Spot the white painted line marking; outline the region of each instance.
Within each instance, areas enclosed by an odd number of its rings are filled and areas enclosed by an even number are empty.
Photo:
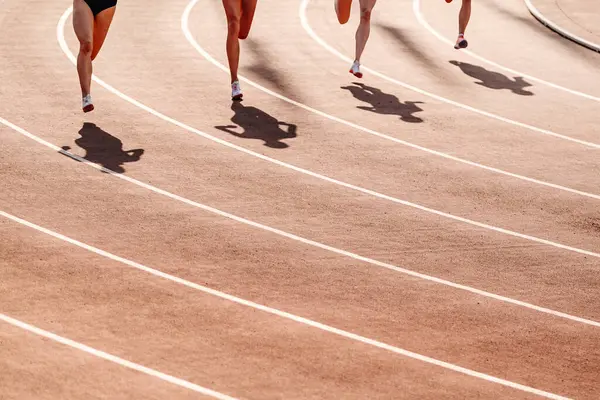
[[[533,4],[530,0],[525,0],[526,5],[530,13],[541,23],[562,36],[579,44],[587,48],[596,52],[600,52],[600,45],[586,40],[570,32],[551,21],[540,12]],[[593,98],[596,100],[600,100],[599,98]]]
[[[385,75],[367,67],[361,65],[362,70],[370,72],[373,75],[407,89],[431,98],[493,119],[536,132],[542,134],[551,136],[583,145],[591,148],[600,149],[600,144],[589,142],[560,134],[507,118],[460,103],[418,88]],[[328,44],[315,33],[309,24],[306,14],[306,10],[310,0],[302,0],[300,8],[300,16],[302,25],[308,34],[320,45],[339,58],[351,64],[354,60],[345,56]]]
[[[595,96],[571,89],[544,80],[504,66],[476,54],[469,50],[464,49],[460,51],[478,60],[513,74],[521,76],[526,79],[578,96],[589,99],[589,100],[600,101],[600,97]],[[440,40],[450,46],[454,46],[454,42],[446,38],[433,28],[425,19],[421,11],[420,0],[413,0],[413,11],[418,21],[423,27]]]
[[[298,102],[272,91],[238,74],[239,79],[264,92],[274,97],[322,117],[374,136],[384,139],[450,160],[503,175],[536,184],[599,200],[600,196],[595,194],[574,189],[517,174],[464,159],[408,142],[364,127],[331,115],[318,110]],[[189,43],[207,60],[217,67],[225,72],[229,73],[229,68],[220,63],[201,47],[192,34],[189,28],[189,18],[192,10],[199,0],[194,0],[188,4],[183,14],[181,23],[184,34]]]
[[[122,174],[118,174],[113,171],[90,162],[83,158],[62,149],[32,134],[0,117],[0,123],[41,144],[70,157],[88,166],[156,193],[200,209],[235,221],[250,226],[311,246],[375,266],[383,268],[460,290],[529,309],[591,326],[600,327],[600,322],[579,317],[492,293],[432,276],[427,275],[369,258],[308,239],[231,214],[174,194]]]
[[[464,374],[473,377],[544,397],[552,399],[567,399],[558,395],[485,374],[416,353],[365,337],[336,328],[296,315],[230,295],[183,279],[160,271],[121,257],[78,241],[42,227],[0,210],[1,215],[13,221],[29,227],[94,253],[156,276],[185,286],[220,298],[309,326],[349,339],[430,364]]]
[[[184,380],[132,362],[72,340],[55,334],[18,320],[1,313],[0,314],[0,320],[19,328],[59,343],[84,352],[94,356],[153,377],[198,393],[222,400],[237,400],[234,398],[226,395]]]
[[[210,135],[163,114],[122,93],[93,75],[93,80],[115,95],[157,117],[183,129],[223,145],[272,163],[282,167],[290,169],[324,181],[356,191],[375,197],[430,213],[438,216],[465,223],[470,225],[530,241],[573,252],[584,255],[600,258],[600,253],[585,250],[513,231],[450,214],[413,203],[341,181],[274,159],[228,142]],[[69,7],[62,16],[57,27],[57,34],[60,45],[64,52],[75,65],[77,60],[69,50],[64,37],[64,25],[73,8]],[[179,198],[186,202],[190,200]]]

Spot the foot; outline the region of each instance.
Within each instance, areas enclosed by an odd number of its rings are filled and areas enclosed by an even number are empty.
[[[467,40],[465,39],[463,34],[459,34],[456,43],[454,47],[456,49],[462,49],[467,48],[468,44]]]
[[[232,100],[237,101],[242,100],[243,96],[239,81],[235,81],[231,84],[232,92]]]
[[[88,94],[82,98],[82,108],[84,113],[90,112],[94,110],[94,107],[91,96],[92,95]]]
[[[349,72],[358,78],[362,78],[363,76],[363,75],[360,71],[360,64],[358,61],[354,61],[354,62]]]

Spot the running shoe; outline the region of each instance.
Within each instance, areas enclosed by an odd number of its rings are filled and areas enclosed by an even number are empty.
[[[358,61],[354,61],[354,62],[349,72],[358,78],[362,78],[363,76],[363,75],[360,71],[360,64]]]
[[[465,39],[463,34],[459,34],[456,43],[454,47],[456,49],[462,49],[467,48],[468,44],[467,40]]]
[[[87,94],[89,95],[84,96],[82,100],[82,108],[84,113],[90,112],[94,110],[94,106],[92,101],[91,94]]]
[[[231,84],[232,92],[232,100],[237,101],[242,100],[243,96],[239,81],[236,81]]]

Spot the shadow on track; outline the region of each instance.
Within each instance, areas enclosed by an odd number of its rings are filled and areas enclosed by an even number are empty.
[[[298,101],[302,100],[301,93],[297,87],[292,86],[289,79],[285,79],[285,77],[281,70],[273,66],[272,60],[278,59],[278,55],[271,52],[260,42],[250,38],[243,43],[252,54],[254,61],[251,65],[245,68],[249,73],[250,77],[262,85],[267,87],[284,95],[289,98],[293,98]]]
[[[446,70],[436,61],[429,56],[430,52],[424,51],[422,46],[418,43],[412,40],[413,35],[405,33],[405,31],[398,27],[389,25],[382,23],[375,23],[374,25],[384,33],[389,39],[389,45],[394,46],[398,49],[402,58],[411,57],[422,66],[421,71],[435,76],[438,78],[443,77],[443,81],[447,82],[453,79],[453,76],[448,74]]]
[[[264,146],[277,149],[283,149],[290,146],[281,140],[288,139],[292,139],[297,137],[297,126],[279,120],[267,113],[255,107],[249,106],[245,106],[240,102],[234,102],[230,108],[235,112],[231,120],[235,125],[214,126],[218,129],[240,138],[264,140]],[[242,128],[242,132],[236,132],[236,128]]]
[[[420,123],[424,121],[421,118],[413,115],[414,113],[424,111],[416,104],[423,104],[423,102],[417,102],[407,101],[403,103],[395,96],[384,92],[377,88],[360,83],[354,82],[352,86],[344,86],[340,88],[347,90],[358,100],[370,104],[370,106],[356,106],[360,109],[384,115],[398,115],[402,121],[412,123]]]
[[[144,152],[144,149],[137,149],[124,151],[122,141],[106,132],[92,123],[84,123],[82,128],[79,132],[81,137],[74,141],[77,145],[86,151],[84,159],[93,163],[99,164],[104,167],[118,173],[124,173],[125,169],[121,166],[126,163],[139,161]],[[66,151],[71,149],[68,145],[61,148]]]
[[[475,83],[488,88],[496,90],[500,90],[507,89],[518,95],[527,96],[532,96],[535,94],[530,91],[524,90],[524,88],[533,86],[522,78],[524,77],[515,77],[514,80],[498,72],[488,70],[480,66],[474,65],[469,63],[453,60],[448,62],[459,67],[463,73],[477,80]]]

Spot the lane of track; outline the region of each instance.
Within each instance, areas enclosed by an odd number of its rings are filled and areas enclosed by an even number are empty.
[[[159,249],[163,250],[167,250],[161,247],[152,249],[152,245],[154,244],[154,240],[152,239],[152,235],[148,236],[149,235],[144,236],[139,234],[144,231],[141,230],[136,234],[141,236],[140,237],[141,242],[145,240],[150,242],[146,244],[148,250],[144,250],[144,246],[140,241],[136,241],[131,239],[126,240],[124,243],[118,244],[116,239],[111,239],[108,235],[111,231],[111,226],[116,226],[115,223],[117,221],[121,221],[124,223],[130,222],[128,226],[127,224],[127,229],[123,228],[116,230],[126,235],[127,236],[126,232],[129,230],[134,230],[134,232],[137,232],[136,223],[133,221],[146,221],[148,215],[147,212],[139,214],[139,218],[125,218],[125,214],[121,215],[122,213],[117,216],[115,213],[114,217],[109,217],[109,220],[104,223],[104,227],[100,228],[100,230],[105,232],[104,236],[100,235],[96,232],[89,229],[98,229],[98,224],[93,228],[91,227],[87,227],[81,222],[77,222],[77,218],[69,218],[67,213],[69,201],[67,196],[59,197],[61,200],[65,201],[65,207],[58,207],[54,206],[54,211],[56,215],[51,217],[45,216],[39,211],[34,210],[39,207],[44,208],[43,204],[45,200],[51,198],[47,196],[38,201],[34,199],[28,199],[26,200],[31,202],[29,210],[26,210],[29,215],[35,216],[36,219],[46,219],[46,221],[59,227],[66,227],[71,231],[78,234],[82,234],[97,241],[106,241],[109,245],[115,249],[122,250],[136,258],[141,255],[149,260],[155,260],[159,261],[162,260],[166,261],[173,256],[181,252],[186,253],[193,248],[194,242],[198,243],[194,239],[204,236],[206,231],[202,231],[202,234],[198,231],[192,235],[192,240],[182,248],[173,248],[172,251],[166,251],[163,257],[156,254]],[[149,143],[153,138],[156,142],[156,139],[162,137],[164,139],[165,136],[172,136],[168,133],[174,128],[167,128],[167,124],[160,123],[154,122],[152,117],[148,118],[143,116],[144,113],[138,113],[131,111],[133,110],[125,111],[126,110],[121,111],[118,107],[114,107],[120,111],[113,112],[113,116],[118,114],[122,120],[127,120],[134,114],[138,114],[137,117],[141,119],[136,120],[134,124],[132,124],[127,127],[119,128],[125,136],[121,135],[120,136],[128,138],[131,136],[136,138],[135,140],[139,142],[144,142],[144,147],[148,148],[146,144],[142,138],[145,135],[138,133],[134,133],[142,126],[144,131],[147,133],[150,128],[152,131],[152,135],[151,133],[150,138],[146,139]],[[152,177],[153,180],[160,179],[161,185],[164,184],[176,186],[178,188],[184,188],[185,182],[177,178],[176,174],[170,174],[159,166],[155,166],[154,168],[150,167],[147,163],[144,162],[140,164],[128,164],[127,168],[129,173],[141,174],[145,174]],[[244,192],[236,193],[240,191],[236,189],[226,188],[230,185],[229,181],[225,180],[221,177],[223,180],[218,183],[215,187],[219,187],[223,191],[220,193],[225,193],[228,195],[224,197],[223,194],[215,193],[213,196],[215,201],[221,201],[225,200],[228,205],[228,207],[232,207],[237,200],[239,204],[239,197],[229,198],[228,200],[229,195],[234,195],[239,194]],[[78,212],[76,217],[80,217],[85,216],[82,221],[91,220],[97,220],[103,213],[94,213],[92,210],[96,207],[100,207],[102,210],[101,202],[95,202],[88,207],[84,207]],[[257,175],[252,181],[249,186],[258,178],[264,178],[264,174],[261,175],[259,172],[262,168],[259,163],[250,163],[242,157],[236,161],[241,162],[240,167],[233,167],[234,171],[239,168],[252,168],[253,173]],[[277,297],[281,297],[279,301],[280,303],[285,297],[285,292],[291,289],[290,285],[291,286],[296,285],[292,281],[288,281],[288,286],[280,287],[279,292],[276,286],[274,286],[270,289],[272,293],[270,294],[260,294],[261,297],[269,296],[276,301]],[[39,186],[31,185],[26,178],[25,180],[20,181],[16,187],[23,189],[27,187],[28,188],[35,188],[36,191],[41,190],[48,190],[52,193],[51,186],[56,186],[58,182],[56,182],[52,179],[46,179],[49,183],[46,185]],[[202,168],[196,168],[196,173],[201,172],[199,175],[194,174],[190,168],[188,172],[184,170],[184,176],[187,182],[193,182],[196,184],[193,186],[198,186],[200,182],[205,180],[200,175],[205,173],[206,173],[206,169]],[[60,136],[67,137],[72,136],[74,131],[61,133],[55,132],[52,131],[52,127],[59,127],[64,124],[56,123],[59,121],[50,122],[51,127],[48,129],[44,128],[43,134],[52,137],[55,135],[58,137]],[[355,320],[356,327],[365,327],[365,321],[361,321],[360,319],[356,319],[359,315],[358,308],[362,302],[364,308],[364,302],[366,299],[364,295],[357,297],[355,305],[357,307],[356,311],[349,320]],[[247,213],[249,209],[251,214],[257,213],[267,215],[265,212],[264,207],[258,207],[256,203],[252,204],[250,209],[248,208],[249,204],[242,203],[235,206],[242,210],[246,210]],[[240,254],[239,260],[247,259],[249,253],[248,252],[256,243],[250,242],[241,247],[243,250]],[[163,157],[163,163],[158,165],[170,165],[164,161],[167,160],[169,155],[172,156],[176,154],[175,149],[176,146],[168,145],[163,146],[163,150],[167,150],[167,152],[171,154],[166,154],[166,157]],[[5,198],[3,204],[6,204],[7,201],[13,207],[19,208],[18,204],[27,198],[18,197],[14,197],[16,198],[9,197],[9,199]],[[306,306],[308,305],[300,306],[298,304],[294,305],[300,310],[314,308],[321,302],[320,304],[326,304],[326,298],[321,298],[319,299],[315,299],[317,302],[311,307]],[[243,277],[239,282],[240,282],[237,289],[241,291],[250,289],[249,294],[254,290],[256,296],[256,289],[251,288],[242,288],[253,282],[244,281]],[[163,202],[155,203],[155,207],[164,210],[170,209],[174,206],[168,201]],[[217,251],[210,256],[216,260],[220,257],[219,250],[221,253],[224,248],[230,249],[231,245],[228,246],[214,247],[212,248]],[[225,273],[222,277],[222,282],[225,282],[225,279],[235,277],[235,268],[229,268]],[[258,255],[255,262],[260,263],[260,257],[267,255],[266,247],[259,249],[257,246],[255,249]],[[220,93],[216,85],[211,86],[206,86],[210,89],[207,93],[207,99],[212,95],[214,98],[215,93]],[[10,106],[13,108],[10,113],[13,117],[17,118],[17,121],[23,122],[23,115],[20,111],[15,113],[14,106]],[[346,204],[350,199],[350,203],[356,201],[356,199],[352,200],[352,196],[342,196],[343,198],[339,199],[338,202],[340,206]],[[226,152],[222,157],[221,163],[224,167],[229,157],[231,163],[231,156],[230,152]],[[197,256],[186,262],[180,257],[181,261],[188,265],[188,274],[191,270],[193,265],[193,259],[198,259]],[[281,221],[281,214],[277,211],[273,212],[269,218],[273,218],[273,220]],[[316,263],[315,265],[320,265],[324,262],[329,263],[332,261],[327,259],[327,261],[320,256],[315,259]],[[63,65],[57,68],[64,69],[66,74],[72,74],[72,67],[68,67],[65,65]],[[355,234],[363,234],[371,229],[364,226],[362,226],[359,231],[355,231],[354,235]],[[122,210],[131,212],[138,208],[138,203],[139,202],[135,201],[130,204],[131,210]],[[193,156],[189,156],[185,157],[185,162],[197,163]],[[184,215],[188,213],[182,214],[175,213],[175,214],[168,213],[167,215],[177,215],[176,220],[179,222]],[[65,109],[64,104],[57,107],[56,105],[51,108],[53,108],[52,112],[56,112],[58,110]],[[348,238],[341,235],[341,231],[338,231],[336,240],[345,240]],[[207,220],[208,226],[214,227],[219,224],[215,225],[216,221],[212,219]],[[333,211],[331,207],[323,209],[323,213],[331,215]],[[340,321],[345,320],[348,322],[348,313],[343,313],[339,317],[341,318]],[[156,220],[157,224],[162,222],[163,226],[165,221],[164,215],[157,218]],[[273,283],[278,282],[276,281],[282,282],[283,275],[279,276],[274,276]],[[340,293],[336,293],[335,300],[333,304],[337,304],[342,298],[340,297],[341,291]],[[373,206],[373,200],[367,200],[365,204],[368,207],[364,210],[360,210],[363,212],[369,207]],[[193,143],[195,147],[199,149],[199,147],[195,140],[186,139],[188,144]],[[546,370],[544,371],[539,371],[540,375],[538,376],[543,376],[543,374],[549,374],[546,376],[551,376],[552,372]],[[105,101],[113,101],[111,95],[106,96],[102,95],[102,99]],[[177,63],[177,60],[172,60],[167,58],[167,62],[164,63],[165,66],[170,65],[174,62]],[[233,236],[242,237],[246,239],[251,236],[246,233],[240,233],[241,234]],[[119,203],[123,204],[127,204],[134,199],[128,198],[122,199],[126,201],[120,201]],[[173,230],[170,236],[167,232],[167,237],[178,237],[177,231]],[[107,118],[103,118],[100,113],[100,117],[103,121],[102,126],[104,126],[109,123]],[[74,177],[70,176],[67,174],[62,174],[63,177],[68,176],[67,181],[72,183]],[[248,266],[248,273],[244,278],[250,278],[252,266]],[[233,231],[238,232],[240,228],[227,225],[228,230],[230,227]],[[93,173],[88,177],[94,182],[98,183],[98,179],[94,178]],[[431,388],[424,387],[421,385],[417,390],[431,390]],[[198,188],[194,192],[196,196],[200,195],[202,191]],[[117,189],[117,191],[108,191],[108,193],[122,193],[122,191]],[[219,236],[209,236],[210,240],[220,240],[216,238]],[[39,165],[46,165],[51,158],[51,156],[47,161],[39,163]],[[178,96],[167,97],[166,98],[173,100],[178,99]],[[296,206],[289,209],[294,211],[298,210],[300,206]],[[373,282],[374,286],[380,286],[382,282]],[[385,323],[382,323],[381,330],[390,329],[385,327]],[[176,266],[174,265],[178,263],[173,264],[174,260],[171,260],[166,264]],[[332,188],[334,189],[326,189],[334,192],[337,191],[339,192],[339,189]],[[283,254],[281,258],[284,259],[289,256],[287,254]],[[147,16],[152,18],[155,16],[147,15],[142,15],[142,19]],[[163,178],[160,178],[160,173],[168,175]],[[385,300],[390,300],[393,298],[386,295]],[[538,368],[546,363],[540,362],[537,366]],[[214,146],[214,148],[220,152],[223,150],[218,150],[220,146]],[[25,169],[24,164],[20,168],[24,173]],[[324,190],[328,185],[324,185],[319,188]],[[297,247],[292,249],[292,253],[297,252]],[[182,59],[178,61],[185,62],[189,62],[189,60]],[[286,172],[285,176],[291,177],[295,174],[287,174]],[[306,255],[307,253],[301,252],[297,254],[303,254],[303,259]],[[77,329],[77,325],[73,325],[71,329]],[[267,241],[272,241],[272,238],[268,237],[264,238],[269,240]],[[506,319],[499,319],[505,322],[499,322],[506,324]],[[312,374],[310,379],[313,379],[317,376]],[[560,252],[559,257],[566,257]],[[318,283],[311,281],[311,286]],[[38,154],[35,150],[30,153],[33,154]],[[226,238],[226,235],[221,235],[220,238]],[[148,210],[151,208],[143,208],[142,206],[142,210]],[[456,226],[452,229],[456,234]],[[111,80],[117,76],[111,75]],[[65,159],[64,163],[68,163],[70,161]],[[212,165],[207,159],[207,165]],[[237,263],[232,263],[231,266],[234,267]],[[272,264],[274,265],[278,262],[273,259],[274,263]],[[176,100],[173,104],[180,104]],[[53,218],[57,216],[61,216],[63,218]],[[150,158],[154,157],[151,151]],[[250,167],[248,164],[257,164]],[[140,85],[142,81],[135,82]],[[42,159],[37,159],[40,160],[45,159],[45,156],[42,156]],[[325,199],[322,199],[323,204],[325,204]],[[164,106],[169,107],[169,105],[165,103]],[[257,192],[256,199],[260,198],[259,197]],[[298,217],[300,219],[302,213],[300,213]],[[579,290],[579,284],[575,287]],[[194,222],[199,222],[199,220],[195,219]],[[359,279],[360,282],[364,281],[364,279]],[[288,299],[288,303],[293,304],[293,300],[291,303]],[[374,307],[371,310],[372,313],[375,309]],[[436,349],[436,352],[442,350],[440,349]],[[343,286],[340,286],[339,289],[343,289]],[[502,252],[507,249],[502,248]],[[171,21],[172,25],[176,22]],[[254,273],[256,273],[256,267],[255,267]],[[369,274],[372,274],[372,271],[369,271]],[[386,318],[389,319],[389,313]],[[545,322],[540,325],[544,326]],[[47,119],[51,120],[54,118],[49,118]],[[208,147],[206,148],[211,148],[210,144]],[[239,175],[236,179],[240,179]],[[210,182],[210,178],[209,180],[204,182]],[[248,190],[248,188],[244,188],[244,190]],[[269,257],[273,257],[272,253]],[[386,277],[385,273],[382,277]],[[555,325],[552,329],[556,329]],[[547,381],[544,377],[543,381]],[[218,177],[218,174],[213,176]],[[326,200],[331,201],[331,198]],[[414,221],[421,224],[421,220],[420,222]],[[289,244],[284,245],[289,247]],[[374,154],[368,156],[372,157]],[[358,244],[358,238],[353,240],[357,240]],[[350,300],[349,298],[343,300]],[[484,341],[485,343],[485,338],[482,338]],[[363,389],[367,387],[364,385]],[[32,124],[30,121],[28,124]],[[57,142],[61,144],[61,141]],[[16,165],[19,163],[15,163],[15,167]],[[274,173],[273,176],[277,176]],[[301,224],[295,224],[299,226]],[[305,226],[303,229],[307,229]],[[168,244],[172,245],[172,242]],[[547,256],[545,253],[543,256]],[[218,275],[212,275],[215,277]],[[499,310],[497,310],[493,313],[495,313]],[[325,388],[326,386],[320,386]],[[229,243],[234,243],[232,242],[226,242]],[[245,199],[247,197],[242,197]],[[211,253],[206,253],[207,255]],[[262,261],[264,264],[264,259]],[[459,332],[454,332],[457,334]],[[35,122],[32,123],[35,125]],[[176,182],[179,180],[179,183]],[[174,270],[177,271],[177,268]],[[325,289],[325,286],[322,287]],[[357,227],[360,225],[356,225]],[[147,228],[151,230],[151,228]],[[346,279],[348,278],[346,275]],[[285,299],[283,302],[285,303]],[[560,334],[557,336],[561,336]]]

